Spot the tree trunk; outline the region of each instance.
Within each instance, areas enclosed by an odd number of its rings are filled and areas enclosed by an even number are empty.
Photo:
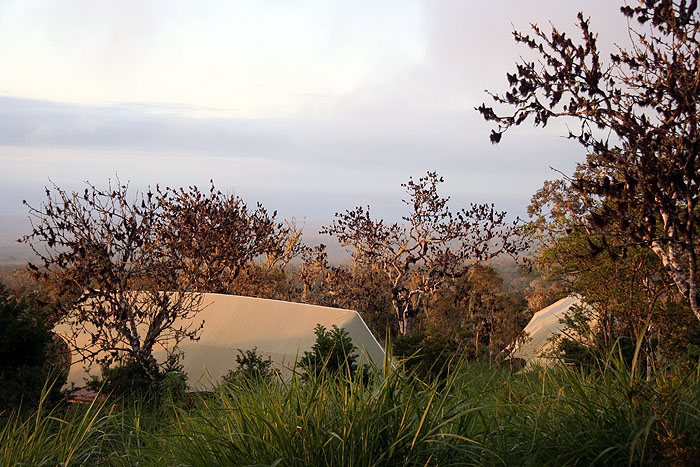
[[[675,284],[681,294],[690,306],[691,310],[697,319],[700,320],[700,291],[695,283],[696,279],[696,264],[695,255],[691,254],[689,267],[687,268],[680,262],[675,248],[670,244],[667,249],[657,241],[652,241],[651,248],[661,261],[665,269]]]
[[[406,337],[410,335],[411,329],[411,324],[410,319],[407,314],[404,313],[402,317],[399,317],[398,321],[399,327],[399,332],[402,336]]]
[[[394,309],[399,329],[399,334],[405,337],[410,335],[411,329],[411,318],[409,315],[408,305],[402,307],[402,303],[395,296],[392,300],[392,305]]]

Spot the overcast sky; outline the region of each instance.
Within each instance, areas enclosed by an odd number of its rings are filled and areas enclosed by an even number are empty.
[[[455,209],[469,202],[494,202],[501,208],[522,216],[533,192],[554,175],[549,165],[568,172],[585,154],[577,145],[561,138],[558,128],[543,130],[525,126],[509,133],[498,147],[488,143],[489,126],[473,108],[488,100],[483,90],[503,91],[506,87],[505,73],[525,51],[512,42],[511,27],[526,29],[530,22],[551,23],[573,32],[576,14],[581,8],[588,15],[603,44],[626,43],[625,23],[614,0],[383,1],[294,1],[290,0],[216,1],[0,0],[0,214],[25,214],[22,198],[38,204],[49,178],[59,186],[77,190],[86,179],[100,186],[116,174],[138,189],[150,184],[206,186],[211,178],[219,188],[239,194],[252,204],[257,201],[285,216],[324,222],[337,211],[368,203],[378,215],[391,218],[400,215],[401,183],[435,169],[447,179],[440,192],[452,197]]]

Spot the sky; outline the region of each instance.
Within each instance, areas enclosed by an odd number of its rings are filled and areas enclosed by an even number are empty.
[[[501,0],[496,2],[435,0],[329,1],[265,0],[248,1],[130,0],[0,0],[0,215],[26,215],[22,200],[38,206],[47,184],[80,191],[85,180],[102,187],[115,175],[139,191],[150,185],[207,187],[211,178],[219,189],[242,196],[249,204],[260,202],[283,217],[326,223],[336,212],[367,204],[377,216],[395,220],[401,215],[402,183],[435,170],[446,179],[439,192],[449,197],[455,210],[472,202],[490,202],[514,215],[524,216],[531,196],[546,180],[557,176],[550,166],[568,173],[586,155],[578,145],[562,138],[561,124],[543,129],[525,125],[509,132],[497,147],[488,142],[491,126],[473,109],[489,99],[484,90],[505,91],[506,75],[527,51],[513,43],[512,29],[527,29],[531,21],[573,32],[578,10],[589,16],[603,48],[626,43],[626,24],[615,1]]]

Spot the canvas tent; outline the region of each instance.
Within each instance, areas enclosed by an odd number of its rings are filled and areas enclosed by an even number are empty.
[[[565,326],[560,320],[575,306],[585,306],[579,297],[574,296],[570,296],[560,300],[549,306],[535,313],[523,332],[527,336],[525,342],[517,343],[510,357],[525,360],[527,367],[536,364],[549,365],[554,361],[546,355],[552,350],[552,345],[551,338],[564,330]]]
[[[358,313],[354,311],[304,304],[248,297],[217,294],[203,294],[201,308],[193,320],[195,325],[205,322],[198,341],[183,341],[178,348],[185,354],[181,362],[189,378],[188,383],[193,389],[207,389],[221,379],[230,369],[234,369],[239,349],[243,351],[255,348],[260,355],[272,358],[274,367],[288,374],[290,368],[315,342],[314,329],[319,323],[329,329],[334,325],[346,330],[359,350],[359,363],[372,363],[381,369],[384,361],[384,352]],[[86,368],[80,363],[74,363],[70,368],[67,385],[83,386],[86,377],[99,374],[99,368]],[[86,345],[89,341],[89,334],[80,335],[78,345]],[[153,353],[158,361],[165,360],[165,349]],[[56,331],[65,335],[68,331],[59,326]]]

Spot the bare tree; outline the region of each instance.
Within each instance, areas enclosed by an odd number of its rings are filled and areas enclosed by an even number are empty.
[[[405,336],[410,334],[412,320],[424,309],[424,299],[438,289],[447,278],[460,276],[475,265],[503,253],[515,254],[524,247],[516,234],[516,223],[510,224],[505,221],[505,212],[497,212],[493,205],[483,205],[472,204],[470,208],[452,213],[447,205],[449,199],[438,195],[436,186],[444,180],[432,171],[416,181],[411,178],[406,184],[402,184],[408,194],[408,199],[403,201],[410,210],[401,223],[388,224],[381,220],[372,219],[369,208],[358,207],[351,211],[336,214],[336,218],[330,226],[323,228],[321,232],[337,237],[342,244],[354,248],[353,259],[357,264],[372,268],[377,268],[385,274],[391,284],[392,303],[400,333]]]
[[[61,321],[71,326],[73,347],[83,359],[105,365],[126,358],[140,365],[150,377],[154,377],[155,364],[153,350],[162,345],[173,355],[182,339],[196,339],[200,328],[186,322],[199,309],[200,295],[181,293],[190,289],[190,285],[179,272],[176,259],[160,240],[159,221],[159,204],[152,191],[129,198],[127,185],[117,182],[102,190],[88,184],[83,193],[69,193],[54,185],[46,190],[46,200],[37,208],[28,205],[33,231],[20,240],[28,243],[42,261],[42,267],[29,265],[35,277],[52,284],[59,297]],[[86,346],[80,345],[79,335],[87,332],[91,339]]]
[[[301,256],[301,264],[298,272],[301,291],[300,301],[304,303],[325,304],[319,297],[325,288],[324,286],[332,269],[328,262],[328,256],[326,250],[326,245],[320,244],[315,247],[306,247]]]
[[[555,28],[549,34],[533,24],[533,36],[514,31],[514,38],[534,51],[540,57],[538,62],[522,61],[516,65],[516,72],[507,76],[511,89],[503,95],[491,94],[495,102],[514,109],[511,113],[500,114],[484,104],[478,109],[486,120],[495,121],[499,127],[491,132],[491,142],[498,143],[505,131],[532,118],[536,126],[545,126],[553,118],[569,118],[578,124],[569,130],[568,137],[577,141],[590,152],[569,185],[580,193],[593,193],[601,197],[602,202],[588,209],[587,221],[596,225],[612,225],[627,236],[629,243],[645,245],[655,253],[696,317],[700,320],[700,291],[698,287],[697,243],[700,190],[700,142],[698,129],[700,89],[700,24],[696,0],[639,0],[636,7],[623,6],[620,11],[628,18],[631,49],[620,48],[606,61],[598,49],[597,36],[590,28],[589,20],[579,13],[578,25],[582,38],[577,42]]]

